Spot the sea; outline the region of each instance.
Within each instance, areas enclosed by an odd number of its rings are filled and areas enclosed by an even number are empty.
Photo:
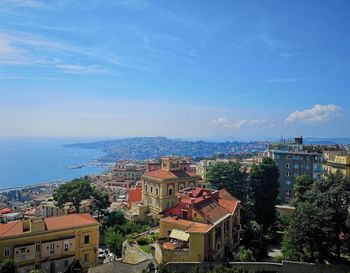
[[[102,151],[92,149],[72,148],[66,148],[62,146],[66,144],[87,142],[94,141],[94,139],[60,138],[0,138],[0,189],[12,188],[47,182],[57,182],[77,178],[89,174],[96,174],[105,173],[109,170],[108,166],[99,166],[93,161],[105,155]],[[82,168],[77,168],[79,166]]]

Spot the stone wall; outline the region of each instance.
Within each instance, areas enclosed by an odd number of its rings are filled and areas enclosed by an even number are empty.
[[[349,273],[350,271],[349,267],[342,265],[325,265],[306,263],[294,262],[288,261],[284,261],[280,263],[252,262],[248,263],[232,262],[227,265],[235,268],[253,272],[265,270],[268,271],[273,271],[277,273]],[[199,269],[207,269],[215,267],[218,263],[168,263],[166,266],[170,269],[172,269],[179,273],[186,273],[198,268]]]
[[[143,262],[143,261],[153,259],[152,255],[148,254],[141,250],[137,244],[138,243],[129,243],[127,239],[123,244],[122,255],[122,262],[130,264],[137,264]]]

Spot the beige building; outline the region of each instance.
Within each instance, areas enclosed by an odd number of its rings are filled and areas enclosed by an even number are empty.
[[[148,205],[150,213],[157,214],[174,205],[178,199],[175,193],[185,188],[198,186],[198,181],[200,177],[194,173],[181,169],[180,163],[180,159],[176,157],[165,157],[161,159],[161,169],[145,173],[142,177],[142,200],[143,204]]]
[[[350,156],[348,155],[338,155],[334,157],[334,160],[328,160],[324,162],[323,163],[324,176],[327,173],[335,173],[338,171],[345,176],[350,176]]]
[[[54,273],[65,272],[74,260],[79,260],[85,272],[91,266],[97,263],[98,255],[97,251],[99,244],[99,223],[89,214],[71,214],[67,215],[33,220],[15,221],[4,224],[0,224],[0,262],[6,259],[10,259],[15,262],[18,273],[26,273],[35,269],[41,269],[47,273]]]
[[[52,198],[47,199],[49,200],[43,201],[40,205],[40,212],[42,217],[49,217],[65,215],[73,213],[75,213],[75,209],[69,203],[65,204],[65,206],[61,208],[57,206],[56,206],[55,202]],[[83,200],[80,205],[80,208],[79,213],[89,213],[92,200]]]

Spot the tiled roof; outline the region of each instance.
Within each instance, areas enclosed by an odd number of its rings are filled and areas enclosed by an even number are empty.
[[[47,231],[62,229],[71,228],[81,227],[82,226],[99,225],[98,221],[93,217],[89,214],[88,213],[84,214],[72,214],[54,217],[49,217],[44,219],[46,226]]]
[[[64,229],[75,228],[84,226],[99,225],[99,223],[89,214],[70,214],[68,215],[53,217],[44,218],[45,225],[46,227],[46,231],[52,231]],[[0,238],[5,237],[18,236],[24,233],[23,230],[23,221],[13,221],[4,224],[0,224]]]
[[[0,238],[3,237],[19,235],[23,233],[23,231],[22,222],[18,220],[16,221],[12,221],[8,223],[2,224],[0,224]]]
[[[158,170],[145,173],[144,176],[149,177],[151,177],[161,179],[167,179],[186,178],[198,176],[194,173],[182,170],[171,171],[162,169]]]
[[[215,200],[210,198],[211,199],[206,199],[194,205],[195,210],[197,211],[203,216],[211,223],[213,224],[229,214],[227,210],[218,204]]]
[[[219,192],[218,202],[220,206],[224,208],[232,214],[234,213],[237,207],[237,206],[240,202],[239,200],[230,194],[227,190],[223,189],[222,188]]]
[[[186,232],[191,233],[205,233],[210,230],[210,229],[212,226],[211,224],[207,224],[195,222],[193,221],[185,220],[169,216],[160,220],[160,221],[169,223],[174,224],[178,225],[176,226],[181,226]]]

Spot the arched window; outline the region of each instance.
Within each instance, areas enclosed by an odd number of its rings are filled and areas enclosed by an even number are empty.
[[[179,184],[179,190],[185,189],[184,188],[184,184]]]
[[[194,187],[194,185],[195,187],[194,182],[190,182],[189,187]]]
[[[168,195],[171,196],[174,194],[174,187],[171,185],[169,185],[168,188]]]

